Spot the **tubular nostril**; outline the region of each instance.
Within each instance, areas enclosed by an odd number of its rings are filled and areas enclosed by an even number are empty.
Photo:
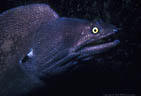
[[[117,29],[113,29],[113,32],[118,32],[118,30]]]

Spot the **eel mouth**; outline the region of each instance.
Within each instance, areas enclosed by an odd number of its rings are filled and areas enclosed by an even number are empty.
[[[95,54],[99,54],[104,52],[116,46],[121,42],[115,38],[117,38],[117,34],[115,37],[114,32],[111,32],[111,33],[103,35],[97,39],[90,39],[85,42],[83,42],[83,44],[77,48],[77,50],[76,54],[78,54],[77,60],[78,58],[78,60],[87,61],[91,59],[93,59],[93,58]]]
[[[93,37],[88,40],[84,42],[77,48],[77,52],[79,52],[79,54],[96,54],[101,53],[105,51],[118,45],[120,42],[119,40],[115,39],[117,37],[114,36],[115,32],[109,32],[111,33],[103,34],[97,38],[93,38]]]
[[[119,38],[113,34],[112,34],[108,36],[105,36],[102,38],[98,40],[89,42],[88,44],[83,47],[88,47],[95,46],[108,43],[112,42],[115,43],[120,41],[116,38]]]

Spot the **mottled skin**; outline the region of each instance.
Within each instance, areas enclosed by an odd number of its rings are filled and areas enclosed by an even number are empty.
[[[16,8],[3,13],[0,16],[0,74],[0,96],[6,96],[17,95],[29,92],[31,89],[43,84],[41,78],[44,78],[56,75],[66,71],[71,67],[75,66],[79,60],[86,60],[84,59],[90,60],[93,55],[101,53],[108,49],[116,46],[120,41],[115,41],[99,44],[95,43],[100,41],[104,38],[113,34],[118,30],[113,25],[105,23],[101,21],[96,20],[91,22],[87,20],[80,19],[74,18],[63,18],[58,16],[48,5],[42,4],[32,4],[34,5],[29,5]],[[95,25],[99,30],[97,34],[92,33],[92,29]],[[30,57],[28,54],[32,48],[33,53]]]

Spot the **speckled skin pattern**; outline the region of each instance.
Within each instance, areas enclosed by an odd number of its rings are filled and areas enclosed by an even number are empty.
[[[1,38],[0,47],[0,55],[1,53],[0,62],[0,83],[0,95],[5,96],[15,95],[19,95],[25,93],[38,86],[43,85],[41,79],[56,75],[66,71],[71,67],[75,66],[79,60],[85,60],[85,59],[89,60],[96,54],[98,54],[116,46],[119,42],[118,40],[105,42],[98,42],[116,33],[118,28],[110,24],[106,23],[100,20],[90,21],[82,19],[72,18],[59,17],[48,5],[42,4],[34,4],[32,5],[23,6],[12,9],[5,12],[0,15],[0,40]],[[33,55],[22,63],[22,59],[29,53],[31,48],[33,49]],[[99,30],[99,33],[96,34],[92,33],[92,28],[96,26]]]
[[[47,5],[43,5],[45,4],[40,5],[36,4],[37,5],[32,5],[24,7],[25,6],[23,6],[9,10],[5,12],[0,15],[0,59],[0,81],[3,83],[0,83],[0,95],[3,96],[12,95],[13,92],[13,96],[16,94],[20,94],[22,91],[25,92],[28,90],[28,86],[29,88],[33,87],[31,85],[32,83],[30,79],[29,81],[27,77],[25,74],[21,69],[19,66],[19,63],[20,59],[24,57],[28,52],[31,46],[31,44],[33,41],[34,33],[39,27],[42,22],[47,20],[48,21],[56,18],[59,16]],[[28,81],[27,83],[23,83],[24,80],[26,82],[27,79]],[[14,89],[19,89],[19,91],[18,91]],[[6,75],[1,75],[4,74]],[[25,85],[25,89],[24,87]]]

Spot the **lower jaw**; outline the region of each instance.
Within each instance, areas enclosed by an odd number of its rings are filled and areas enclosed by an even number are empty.
[[[97,45],[93,45],[89,46],[91,45],[84,47],[80,50],[79,51],[80,54],[96,54],[101,53],[116,46],[121,42],[119,40],[115,40],[110,42],[104,43],[102,43]]]

